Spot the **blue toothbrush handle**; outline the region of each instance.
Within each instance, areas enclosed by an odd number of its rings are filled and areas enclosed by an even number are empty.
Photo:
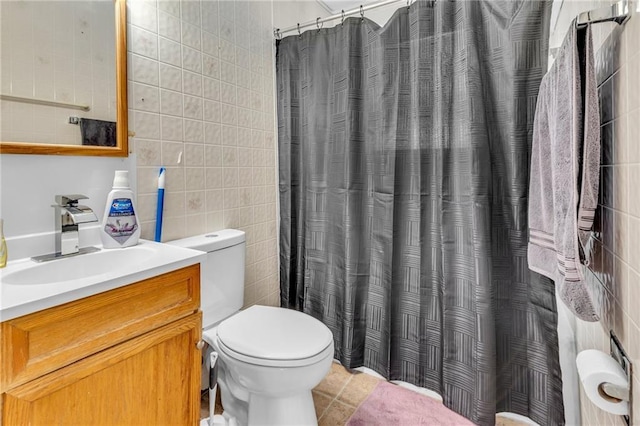
[[[157,208],[156,215],[155,242],[161,242],[162,227],[163,215],[164,193],[164,189],[159,187],[158,192]]]

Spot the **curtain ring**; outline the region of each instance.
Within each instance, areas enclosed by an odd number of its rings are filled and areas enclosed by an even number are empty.
[[[274,32],[274,37],[279,40],[283,39],[282,38],[282,33],[281,33],[279,28],[275,28],[273,34]]]
[[[300,25],[301,24],[297,23],[297,31],[300,38],[301,36],[301,34]]]
[[[316,20],[316,25],[318,29],[318,33],[322,28],[323,26],[323,22],[321,26],[320,21],[321,18],[319,16]]]
[[[342,9],[341,14],[341,23],[342,27],[344,25],[345,15],[344,9]]]
[[[361,19],[363,22],[364,18],[364,14],[363,5],[360,5],[360,11]]]

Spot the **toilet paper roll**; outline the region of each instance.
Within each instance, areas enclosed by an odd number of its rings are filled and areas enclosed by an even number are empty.
[[[618,415],[628,415],[629,411],[629,405],[627,401],[623,401],[609,396],[603,391],[602,386],[605,383],[609,383],[627,388],[629,387],[627,376],[620,364],[609,355],[603,352],[596,350],[586,350],[579,353],[576,359],[577,368],[580,381],[588,398],[598,407],[610,413]]]

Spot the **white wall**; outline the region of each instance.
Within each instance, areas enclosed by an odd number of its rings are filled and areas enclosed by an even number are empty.
[[[325,17],[331,14],[317,2],[314,0],[273,0],[273,27],[282,29],[287,27],[294,26],[298,23],[302,23],[314,20],[318,17]],[[294,34],[289,33],[284,36]]]
[[[135,158],[114,158],[63,156],[22,155],[2,154],[0,158],[0,216],[4,221],[4,231],[8,246],[9,260],[52,252],[54,247],[54,216],[52,206],[56,194],[80,194],[88,196],[82,203],[92,208],[101,222],[107,195],[111,189],[115,170],[130,170],[131,185],[135,188]],[[80,225],[81,246],[97,244],[95,237],[98,224]],[[45,234],[33,244],[28,241],[33,234]]]

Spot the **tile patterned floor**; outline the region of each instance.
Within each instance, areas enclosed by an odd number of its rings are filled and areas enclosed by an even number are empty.
[[[358,407],[367,397],[373,390],[380,380],[372,375],[355,371],[350,371],[341,366],[340,364],[334,363],[326,378],[312,391],[319,426],[344,425]]]
[[[343,426],[359,406],[373,390],[380,380],[372,375],[356,371],[347,370],[338,363],[334,363],[326,377],[312,392],[319,426]],[[525,423],[501,417],[496,417],[496,426],[526,426]],[[208,392],[204,392],[201,407],[201,418],[208,417],[209,409]],[[222,412],[218,394],[215,411],[217,415]]]

